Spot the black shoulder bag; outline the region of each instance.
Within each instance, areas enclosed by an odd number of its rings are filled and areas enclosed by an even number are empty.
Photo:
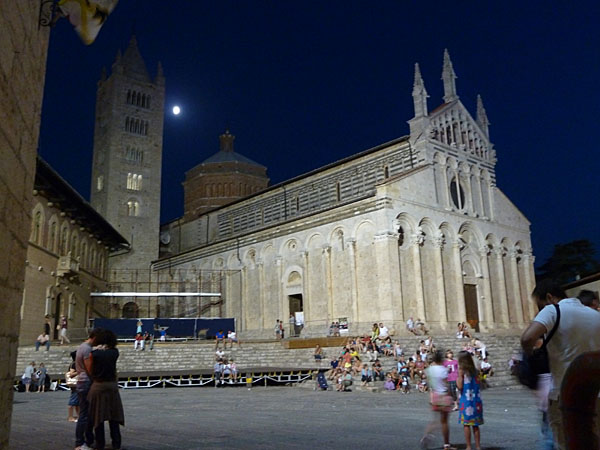
[[[559,325],[561,315],[559,305],[554,303],[557,313],[557,319],[553,327],[548,336],[544,338],[542,346],[538,349],[535,349],[531,355],[523,355],[523,359],[519,364],[517,371],[517,375],[520,383],[532,389],[537,389],[538,375],[545,373],[550,373],[549,360],[547,350],[547,345],[553,336]]]

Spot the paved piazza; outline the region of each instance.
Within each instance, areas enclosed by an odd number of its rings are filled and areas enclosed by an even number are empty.
[[[121,390],[126,417],[126,427],[122,429],[123,448],[128,450],[157,449],[347,449],[356,448],[399,449],[418,449],[420,437],[431,414],[427,403],[428,395],[414,393],[406,396],[395,392],[318,392],[302,387],[254,387],[250,392],[245,388],[192,388]],[[69,449],[74,447],[74,424],[66,422],[68,391],[43,393],[15,393],[10,449]],[[538,416],[531,393],[524,390],[499,388],[483,391],[485,425],[481,427],[483,448],[487,450],[535,448],[538,426]],[[457,413],[451,413],[451,442],[459,448],[465,449],[462,427],[457,424]],[[442,442],[438,435],[432,448],[442,448]],[[107,445],[111,442],[106,429]]]

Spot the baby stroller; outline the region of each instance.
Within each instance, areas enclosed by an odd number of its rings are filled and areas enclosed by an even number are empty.
[[[328,390],[328,385],[324,372],[319,372],[317,376],[317,384],[319,389],[322,390]]]

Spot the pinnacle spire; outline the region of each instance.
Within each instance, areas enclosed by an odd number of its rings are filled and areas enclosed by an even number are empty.
[[[136,35],[133,35],[124,54],[122,60],[125,74],[140,81],[151,82],[151,80],[147,70],[146,65],[141,55],[137,43]]]
[[[477,98],[477,102],[476,121],[487,137],[489,137],[489,128],[488,128],[490,124],[483,103],[481,96],[478,93]]]
[[[444,96],[443,98],[445,103],[450,103],[458,98],[455,79],[457,78],[455,73],[453,67],[448,50],[446,48],[444,51],[443,66],[442,78],[444,86]]]
[[[421,75],[419,64],[415,62],[415,69],[413,89],[412,95],[413,97],[415,113],[415,117],[427,116],[428,112],[427,104],[427,100],[428,96],[425,87],[423,79]]]

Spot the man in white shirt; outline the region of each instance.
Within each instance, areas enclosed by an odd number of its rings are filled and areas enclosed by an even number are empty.
[[[406,327],[408,331],[416,335],[417,334],[415,329],[414,328],[414,322],[412,317],[410,317],[406,322]]]
[[[389,336],[389,331],[387,327],[382,323],[380,323],[379,326],[379,339],[383,340]]]
[[[521,339],[523,350],[527,353],[531,353],[537,340],[551,331],[555,324],[558,316],[554,304],[558,304],[560,311],[559,325],[555,333],[547,345],[550,368],[553,380],[553,384],[548,397],[548,409],[549,421],[553,431],[556,447],[561,450],[566,449],[564,429],[559,403],[560,388],[565,372],[573,360],[582,353],[600,350],[600,312],[594,310],[585,306],[576,298],[567,298],[562,288],[550,280],[544,280],[537,285],[532,294],[540,310],[534,320],[523,333]],[[597,435],[600,428],[597,413],[595,431]],[[600,412],[600,402],[596,401],[597,412]]]

